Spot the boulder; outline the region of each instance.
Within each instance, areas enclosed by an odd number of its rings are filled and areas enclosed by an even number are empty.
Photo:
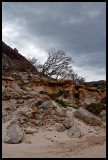
[[[42,104],[37,107],[39,108],[43,108],[44,109],[51,108],[55,109],[55,107],[52,102],[53,101],[49,100],[42,103]]]
[[[56,129],[58,132],[62,132],[67,129],[65,127],[63,124],[56,124]]]
[[[77,126],[73,126],[68,130],[67,135],[71,138],[78,138],[82,136],[82,132],[81,132],[80,128],[77,127]]]
[[[26,113],[31,112],[31,114],[33,110],[29,107],[28,106],[24,106],[24,107],[20,109],[20,113],[25,116],[26,116]]]
[[[68,109],[64,108],[62,110],[61,108],[60,114],[61,116],[66,117],[67,110]]]
[[[4,141],[5,143],[16,144],[20,142],[21,142],[21,141],[23,137],[24,133],[21,129],[17,122],[13,121],[15,122],[11,122],[9,127],[8,128],[7,133],[4,139]]]
[[[73,114],[73,115],[79,119],[84,121],[84,122],[94,126],[99,125],[103,124],[102,123],[102,120],[98,117],[94,115],[85,109],[81,107],[80,108],[76,110]]]
[[[28,134],[32,134],[37,132],[37,130],[30,127],[28,127],[25,129],[25,133]]]
[[[99,115],[99,116],[105,123],[106,119],[106,110],[102,110]]]
[[[65,127],[67,129],[71,128],[71,124],[70,124],[69,120],[65,119],[62,123]]]

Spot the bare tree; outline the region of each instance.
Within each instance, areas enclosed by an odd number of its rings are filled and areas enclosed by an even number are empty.
[[[54,49],[49,52],[48,53],[48,58],[44,64],[43,67],[42,73],[48,75],[49,77],[54,76],[58,79],[59,76],[60,78],[62,74],[66,72],[66,71],[70,65],[70,63],[73,63],[72,58],[67,56],[66,57],[66,53],[60,50],[57,51]]]
[[[65,52],[61,50],[57,50],[53,49],[52,50],[48,52],[48,57],[46,61],[43,65],[37,62],[37,59],[35,57],[31,58],[28,58],[29,61],[37,68],[38,72],[43,73],[41,74],[45,74],[49,77],[52,77],[57,79],[60,80],[71,80],[76,84],[82,84],[86,81],[85,80],[83,77],[79,77],[74,71],[72,67],[72,63],[74,63],[71,57],[67,56]]]

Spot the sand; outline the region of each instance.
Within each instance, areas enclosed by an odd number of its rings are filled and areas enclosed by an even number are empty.
[[[2,123],[2,158],[106,158],[106,140],[105,129],[98,130],[98,127],[97,130],[99,131],[94,130],[93,127],[87,125],[82,122],[75,119],[75,122],[80,128],[83,132],[83,137],[81,138],[69,138],[67,135],[67,129],[63,132],[57,132],[55,128],[55,126],[44,126],[38,129],[38,132],[31,135],[26,134],[22,143],[16,144],[7,144],[3,142],[3,139],[6,134],[6,129],[7,125],[11,122]],[[53,128],[50,132],[48,128]]]

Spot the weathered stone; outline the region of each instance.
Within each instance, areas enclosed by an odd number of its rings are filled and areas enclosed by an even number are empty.
[[[43,117],[43,115],[36,114],[35,117],[36,120],[41,120]]]
[[[60,114],[61,116],[66,117],[67,110],[68,109],[64,108],[62,110],[61,108]]]
[[[39,114],[43,113],[43,108],[39,109],[37,111],[38,115]]]
[[[26,116],[26,113],[29,112],[33,112],[33,110],[27,106],[24,106],[24,107],[20,109],[20,112],[21,114]]]
[[[5,109],[6,110],[10,110],[12,108],[10,106],[6,106]]]
[[[62,123],[67,129],[71,128],[71,123],[70,125],[69,119],[68,121],[67,119],[62,122]]]
[[[23,132],[17,122],[14,122],[10,123],[10,125],[7,131],[7,133],[4,139],[4,141],[5,143],[16,144],[20,142],[22,140],[24,132]]]
[[[106,119],[106,110],[102,110],[99,115],[99,116],[105,123]]]
[[[26,134],[30,134],[37,133],[37,130],[30,127],[27,127],[25,130],[25,132]]]
[[[54,129],[51,127],[47,129],[50,131],[52,131]]]
[[[88,111],[81,107],[78,109],[73,113],[75,117],[77,117],[79,119],[84,121],[84,122],[89,124],[92,125],[96,126],[97,125],[101,125],[102,124],[102,120],[98,117],[94,115]]]
[[[95,101],[91,95],[86,93],[84,96],[83,102],[86,104],[94,103]]]
[[[49,100],[42,103],[42,104],[37,107],[40,108],[46,109],[51,107],[51,108],[55,109],[55,107],[52,102],[52,101]]]
[[[17,100],[17,104],[23,104],[24,102],[24,100]]]
[[[38,124],[42,121],[40,120],[36,120],[34,121],[35,125],[40,125]]]
[[[34,116],[32,112],[27,112],[26,115],[28,118],[33,118]]]
[[[81,137],[82,134],[80,128],[76,127],[78,126],[73,126],[68,130],[67,135],[71,138],[77,138]]]
[[[6,116],[7,114],[8,113],[4,112],[2,113],[2,117]]]
[[[62,132],[67,129],[65,127],[63,124],[56,124],[56,129],[58,132]]]

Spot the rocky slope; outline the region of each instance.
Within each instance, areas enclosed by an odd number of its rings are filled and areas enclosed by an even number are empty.
[[[4,70],[8,72],[11,70],[11,71],[14,70],[22,71],[26,71],[30,70],[35,72],[37,71],[35,67],[24,57],[19,53],[18,52],[18,51],[13,49],[7,45],[3,42],[2,43],[2,68],[3,72]]]
[[[53,79],[40,76],[40,75],[31,71],[34,71],[34,67],[29,64],[27,60],[24,60],[24,68],[27,64],[28,69],[32,68],[28,75],[28,70],[23,71],[19,66],[23,63],[22,56],[3,43],[3,50],[2,54],[3,58],[3,62],[2,66],[5,68],[4,73],[7,73],[5,69],[10,69],[9,74],[2,75],[2,112],[3,134],[3,156],[7,158],[11,156],[16,158],[19,157],[20,153],[23,154],[22,152],[26,145],[33,143],[32,149],[28,147],[27,154],[22,157],[36,157],[36,151],[32,154],[33,148],[36,148],[40,150],[38,147],[48,148],[49,140],[51,143],[55,141],[55,145],[58,146],[62,143],[60,150],[64,148],[63,153],[70,152],[70,147],[67,148],[65,144],[69,143],[71,138],[71,144],[73,144],[73,139],[77,137],[77,145],[74,145],[72,151],[75,147],[79,149],[88,147],[88,144],[93,145],[99,144],[103,144],[106,140],[105,129],[106,131],[106,112],[104,109],[97,117],[85,109],[87,105],[93,102],[100,102],[102,98],[106,97],[106,89],[101,89],[86,87],[83,85],[74,85],[72,81],[57,81]],[[31,142],[28,138],[28,135],[34,135],[34,138]],[[19,153],[12,154],[15,146]],[[46,150],[44,155],[42,151],[38,157],[44,156],[47,151]],[[11,147],[4,143],[14,143],[14,147],[11,144]],[[79,143],[83,143],[80,141],[83,141],[84,146],[79,147]],[[20,147],[15,145],[18,143],[23,149],[20,150]],[[55,152],[51,151],[52,155],[53,158]],[[49,135],[53,136],[53,138],[49,138]],[[57,136],[59,138],[56,140]],[[43,133],[45,134],[43,137]]]

